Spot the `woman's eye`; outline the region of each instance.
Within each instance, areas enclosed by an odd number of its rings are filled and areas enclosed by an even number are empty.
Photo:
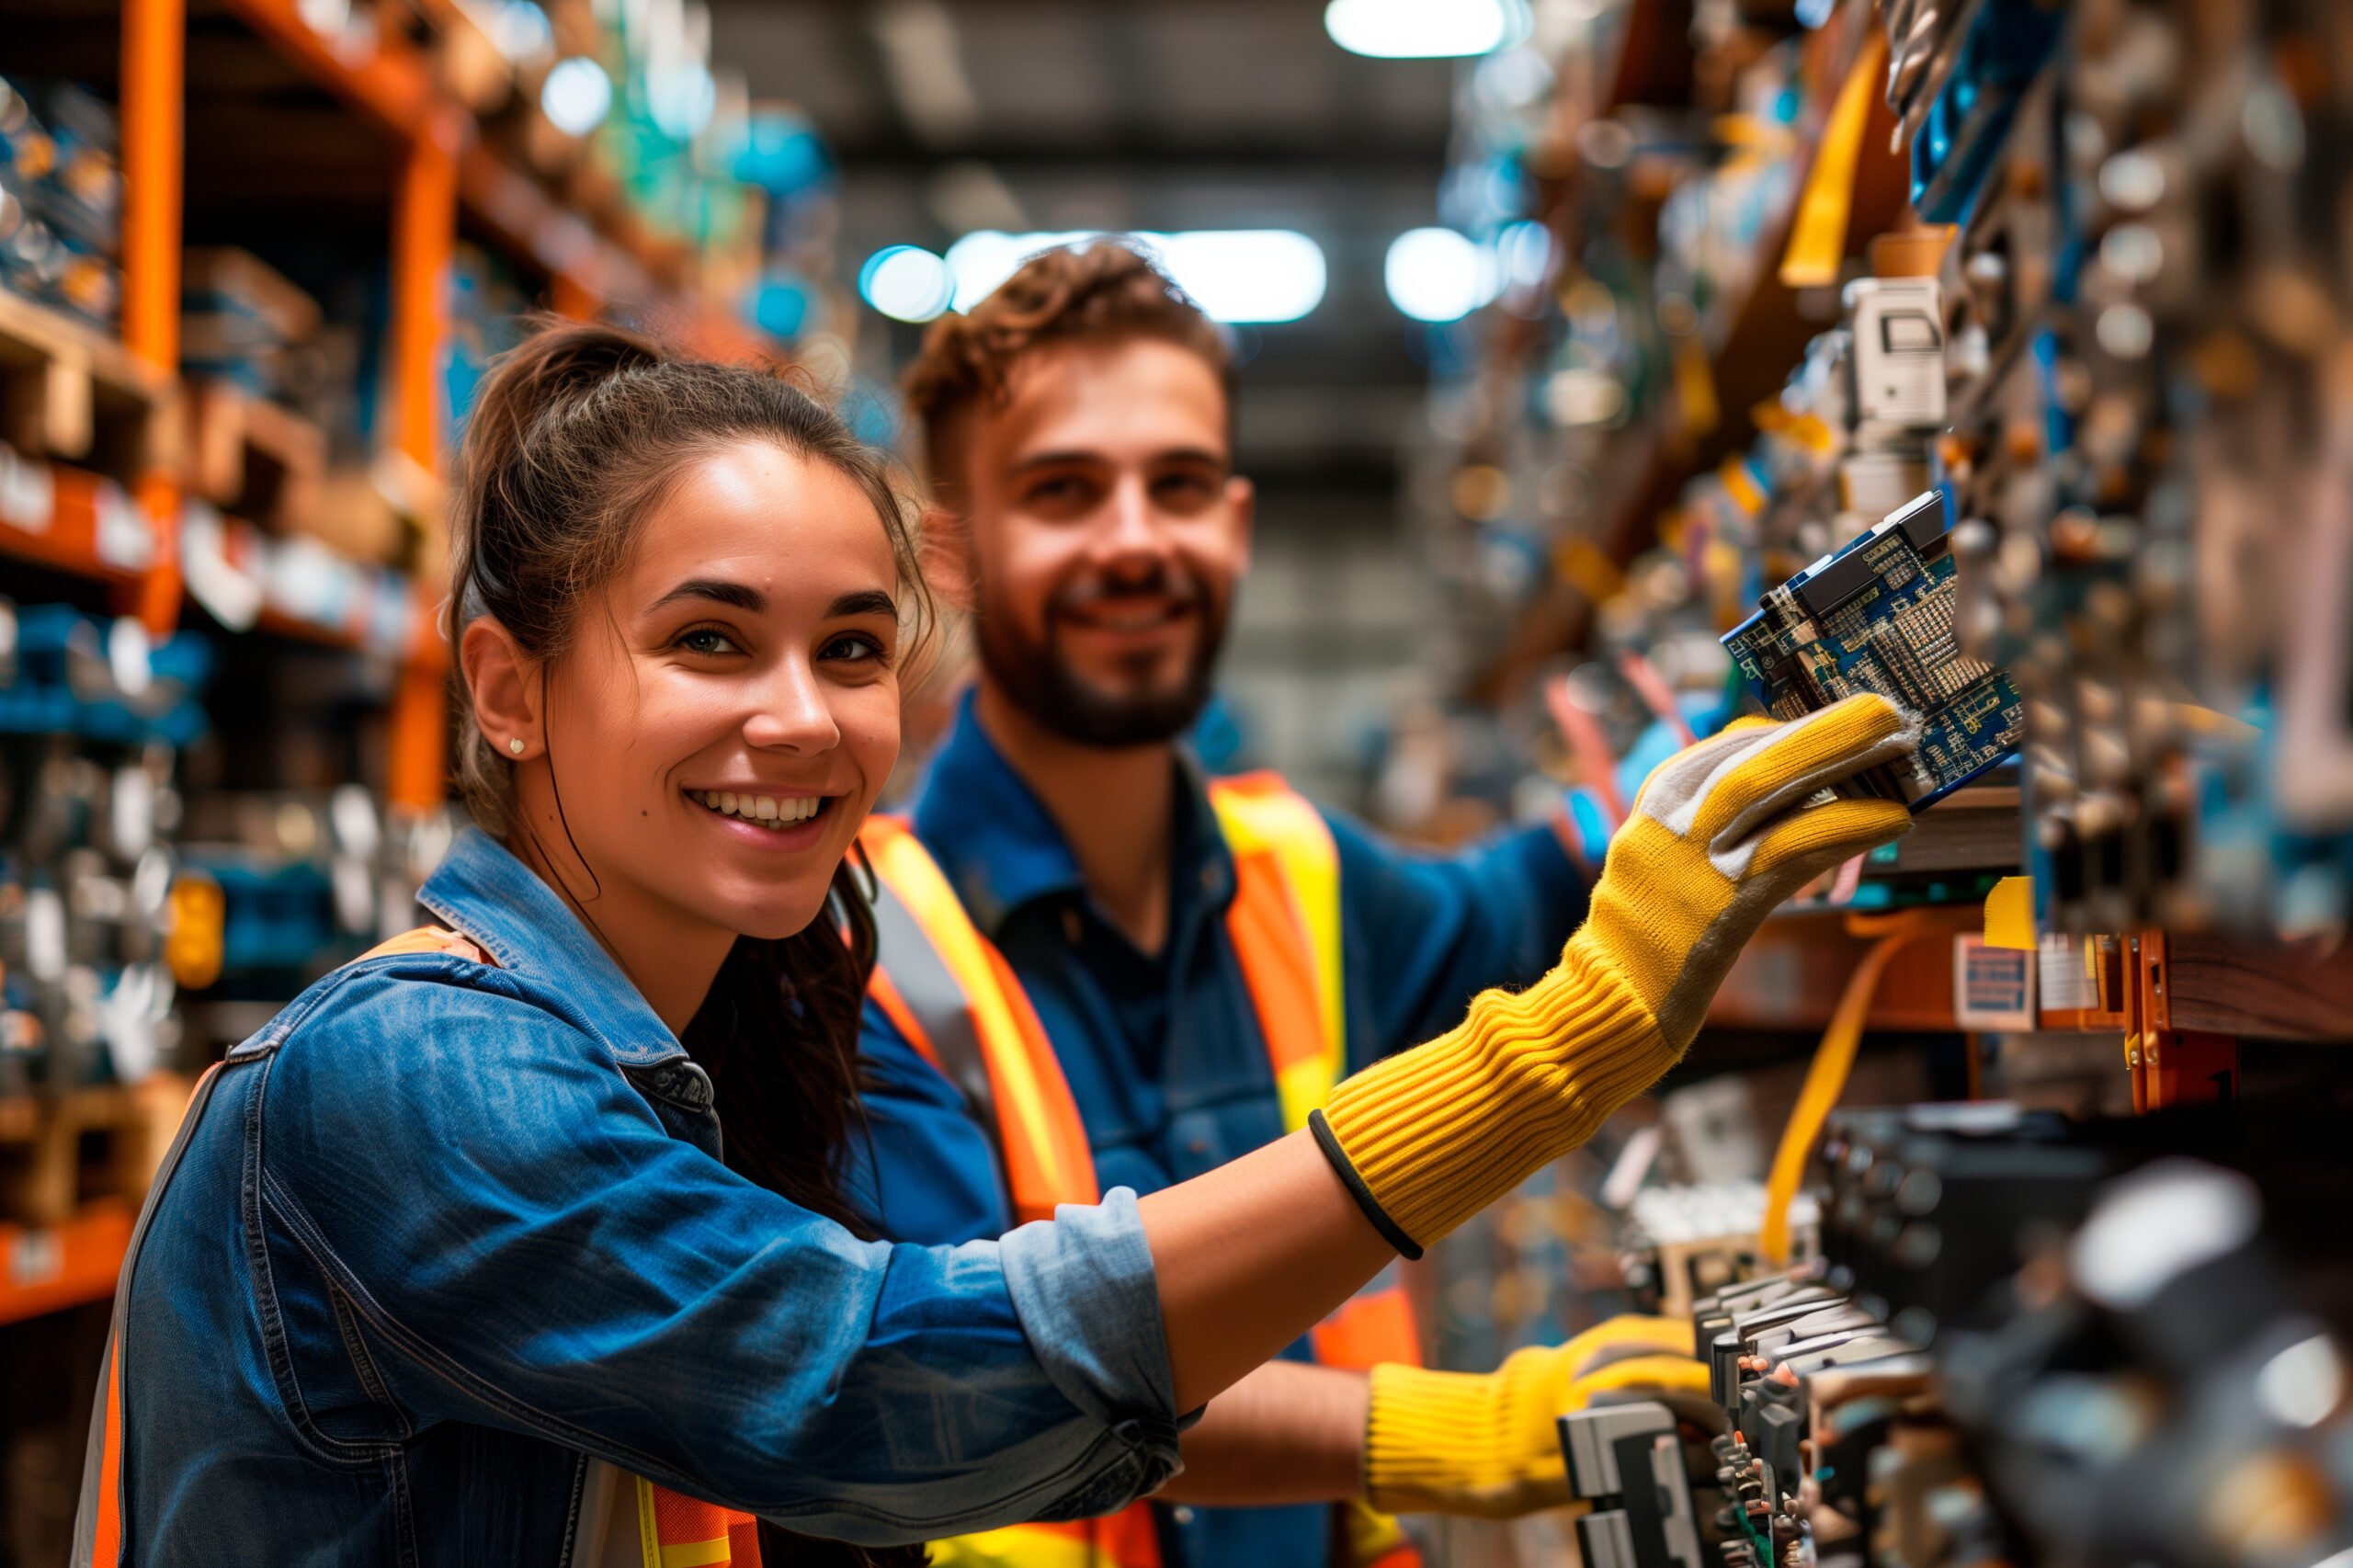
[[[831,662],[865,662],[883,659],[886,652],[879,640],[867,633],[847,633],[834,638],[825,644],[819,655],[821,659]]]
[[[734,641],[724,632],[713,628],[696,628],[678,637],[676,645],[688,652],[700,655],[714,656],[741,651]]]

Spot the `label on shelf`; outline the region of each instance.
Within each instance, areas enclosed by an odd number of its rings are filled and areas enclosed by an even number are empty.
[[[2064,934],[2046,934],[2040,937],[2039,966],[2041,1007],[2051,1010],[2096,1010],[2101,1006],[2098,981],[2089,960],[2086,938]]]
[[[7,1259],[7,1282],[13,1288],[25,1289],[49,1284],[63,1276],[65,1250],[56,1231],[23,1227],[13,1232],[8,1238]]]
[[[1989,947],[1979,935],[1964,933],[1954,937],[1954,1010],[1957,1026],[1965,1030],[2032,1031],[2038,1025],[2035,993],[2037,954],[2031,949]]]
[[[118,570],[133,573],[145,572],[153,562],[156,551],[155,534],[145,513],[118,483],[101,480],[97,488],[95,503],[96,519],[95,551],[101,563]]]
[[[55,512],[55,483],[53,472],[47,464],[27,460],[0,445],[0,521],[30,534],[45,534],[51,527]]]

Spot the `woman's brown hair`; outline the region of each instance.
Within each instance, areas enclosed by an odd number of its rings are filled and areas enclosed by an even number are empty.
[[[674,358],[650,338],[607,324],[549,324],[502,359],[485,382],[467,424],[453,500],[451,645],[476,617],[493,616],[541,668],[570,650],[595,595],[626,564],[643,517],[694,461],[741,442],[762,441],[836,468],[867,494],[894,553],[917,649],[932,619],[904,497],[883,460],[808,393],[766,369]],[[876,945],[871,908],[848,862],[835,871],[828,909],[800,934],[775,941],[739,937],[681,1042],[711,1076],[724,1128],[724,1162],[745,1177],[870,1239],[873,1228],[843,1194],[841,1176],[859,1112],[857,1047],[860,1015]],[[512,809],[512,766],[481,733],[460,671],[458,771],[464,800],[483,829],[501,838],[531,831]],[[763,1560],[768,1563],[920,1564],[921,1548],[879,1551],[800,1538],[763,1523]]]

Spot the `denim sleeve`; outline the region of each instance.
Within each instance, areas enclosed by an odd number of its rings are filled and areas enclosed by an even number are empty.
[[[1011,1228],[1014,1219],[988,1131],[970,1114],[963,1094],[916,1051],[870,998],[865,1006],[860,1041],[862,1126],[853,1130],[846,1178],[853,1199],[886,1238],[934,1245],[996,1238]]]
[[[908,1542],[1030,1518],[1097,1513],[1155,1487],[1175,1469],[1177,1421],[1152,1267],[1131,1194],[1022,1232],[1017,1240],[931,1248],[868,1242],[742,1179],[688,1143],[672,1139],[596,1041],[529,1000],[457,985],[362,975],[278,1050],[261,1117],[261,1210],[276,1256],[316,1267],[347,1299],[387,1393],[414,1425],[453,1419],[529,1432],[596,1455],[653,1480],[814,1533],[867,1544]]]
[[[1350,1067],[1358,1070],[1382,1055],[1420,1043],[1459,1024],[1471,999],[1484,988],[1529,984],[1549,970],[1586,911],[1586,881],[1548,825],[1500,833],[1452,856],[1429,855],[1387,844],[1346,814],[1324,812],[1339,853],[1344,909]]]

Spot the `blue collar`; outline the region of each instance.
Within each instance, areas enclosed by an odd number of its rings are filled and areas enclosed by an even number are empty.
[[[684,1054],[681,1045],[566,903],[517,858],[478,828],[466,828],[417,895],[419,903],[486,950],[500,968],[564,998],[620,1062],[629,1066],[648,1065]]]
[[[966,691],[946,740],[930,765],[910,814],[915,833],[941,867],[977,926],[994,938],[1015,909],[1053,894],[1085,896],[1084,878],[1065,839],[1050,812],[991,741],[974,713],[972,692]],[[1178,917],[1196,897],[1221,913],[1231,900],[1234,881],[1231,855],[1219,833],[1199,767],[1180,746],[1172,845],[1172,882]]]

